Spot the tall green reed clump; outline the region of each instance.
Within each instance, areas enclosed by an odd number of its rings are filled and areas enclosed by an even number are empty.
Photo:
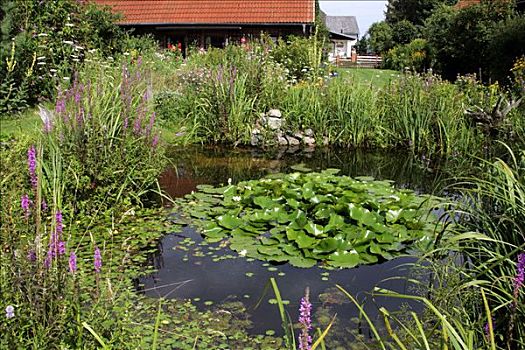
[[[88,213],[109,208],[129,209],[130,205],[143,204],[152,198],[151,191],[156,189],[156,181],[163,168],[164,160],[162,147],[159,147],[159,134],[156,127],[156,116],[153,110],[153,93],[150,85],[148,72],[144,69],[140,57],[133,63],[124,62],[120,68],[116,65],[94,64],[86,66],[84,70],[77,74],[68,88],[59,90],[54,111],[41,109],[41,116],[44,122],[44,143],[47,148],[55,149],[63,159],[65,175],[63,184],[67,202],[72,206],[71,211]]]
[[[279,106],[287,86],[284,69],[269,59],[268,47],[262,44],[254,43],[253,45],[243,47],[231,45],[224,49],[211,48],[206,51],[196,51],[191,53],[184,64],[175,73],[176,78],[160,92],[156,102],[156,109],[161,119],[179,128],[184,127],[187,133],[191,133],[195,139],[208,139],[214,142],[222,141],[248,143],[250,138],[251,128],[260,113]]]
[[[305,81],[290,87],[283,103],[283,111],[289,127],[295,131],[311,128],[319,139],[324,138],[328,143],[352,148],[380,146],[382,142],[381,131],[378,127],[381,107],[378,103],[378,92],[370,87],[355,83],[349,79],[337,78],[329,81],[319,80],[312,82]]]
[[[381,94],[382,113],[381,122],[388,144],[393,147],[407,147],[418,153],[436,154],[440,155],[467,154],[473,149],[479,148],[480,142],[475,129],[470,126],[463,113],[464,107],[462,98],[455,86],[433,75],[405,74],[399,79],[392,82]]]
[[[523,282],[524,257],[519,257],[525,254],[525,153],[522,149],[517,155],[508,148],[508,160],[497,159],[494,163],[483,161],[482,170],[485,175],[481,178],[469,179],[461,185],[465,196],[465,205],[463,219],[460,223],[465,229],[476,230],[489,238],[466,247],[462,250],[470,262],[478,280],[486,284],[489,291],[489,301],[494,311],[496,323],[495,330],[498,335],[498,343],[504,344],[508,348],[525,348],[525,303],[521,286]]]

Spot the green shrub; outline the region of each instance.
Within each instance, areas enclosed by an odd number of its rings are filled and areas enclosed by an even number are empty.
[[[414,71],[421,72],[430,67],[430,57],[428,44],[425,39],[416,39],[407,44],[395,46],[386,53],[383,58],[383,64],[385,68],[396,70],[404,70],[408,69]]]

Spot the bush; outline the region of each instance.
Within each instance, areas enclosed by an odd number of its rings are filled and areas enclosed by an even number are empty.
[[[43,99],[52,97],[58,84],[63,78],[69,79],[73,71],[78,69],[88,50],[97,50],[104,55],[111,55],[120,50],[124,34],[115,23],[116,16],[107,11],[100,9],[90,2],[71,0],[47,2],[45,7],[37,0],[19,2],[11,1],[3,3],[2,8],[4,15],[1,23],[3,36],[0,45],[0,115],[16,112]]]
[[[325,74],[320,67],[323,56],[323,47],[325,43],[318,41],[316,36],[308,38],[291,36],[287,41],[279,39],[276,45],[272,47],[271,57],[275,61],[283,66],[287,71],[289,79],[294,82],[310,78],[314,79]]]
[[[422,39],[416,39],[405,45],[399,45],[388,51],[383,58],[383,64],[386,69],[405,70],[407,69],[418,72],[422,72],[426,69],[430,68],[430,57],[428,44],[426,40]]]
[[[86,66],[74,79],[68,89],[59,90],[54,112],[41,110],[41,115],[47,122],[44,127],[46,146],[56,150],[65,166],[63,183],[66,203],[72,204],[71,211],[89,214],[111,208],[115,210],[124,209],[131,204],[139,204],[148,199],[148,191],[155,188],[156,180],[163,168],[163,154],[158,146],[159,136],[155,126],[156,118],[153,108],[152,93],[151,88],[148,84],[148,74],[139,58],[136,62],[131,64],[124,62],[121,68],[100,61]]]
[[[186,64],[172,74],[173,78],[156,97],[156,109],[162,120],[173,124],[177,127],[183,127],[197,139],[211,137],[214,142],[225,141],[236,143],[250,141],[251,129],[259,113],[278,106],[287,87],[287,83],[284,69],[270,59],[266,47],[254,45],[251,49],[235,46],[229,46],[225,49],[210,49],[205,53],[193,53],[188,58]]]

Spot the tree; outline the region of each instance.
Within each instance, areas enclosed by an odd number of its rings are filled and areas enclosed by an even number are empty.
[[[410,22],[415,25],[422,25],[426,19],[431,15],[433,10],[438,6],[443,4],[448,5],[454,5],[458,0],[389,0],[387,5],[386,20],[389,24],[393,24],[405,20]]]
[[[417,38],[419,34],[418,28],[408,20],[403,20],[398,22],[391,25],[392,29],[392,37],[393,41],[396,45],[399,44],[407,44]]]
[[[369,40],[368,36],[364,36],[360,39],[359,39],[355,46],[357,53],[357,54],[364,55],[368,54],[369,50]]]
[[[369,46],[372,52],[379,54],[386,52],[394,46],[393,37],[393,33],[392,28],[387,22],[381,21],[383,22],[377,22],[372,24],[368,30],[369,40]]]
[[[497,29],[497,23],[511,17],[513,13],[513,6],[507,2],[501,1],[485,1],[477,5],[470,6],[459,11],[454,9],[443,7],[438,10],[426,21],[425,36],[429,43],[436,67],[445,78],[453,79],[459,74],[473,73],[480,74],[482,79],[487,80],[490,76],[490,68],[492,64],[490,58],[492,36]]]
[[[498,23],[494,28],[490,36],[489,55],[490,59],[489,66],[492,78],[503,82],[508,75],[515,61],[520,57],[525,56],[525,15],[522,14]]]

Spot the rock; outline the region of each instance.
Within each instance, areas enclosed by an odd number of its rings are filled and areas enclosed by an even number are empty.
[[[252,135],[257,135],[261,133],[261,130],[257,129],[259,128],[254,128],[252,131]]]
[[[305,130],[304,133],[305,135],[309,137],[313,137],[314,133],[312,129],[309,128]]]
[[[288,146],[288,142],[287,138],[282,136],[278,136],[277,138],[277,142],[279,146]]]
[[[303,141],[303,143],[307,146],[313,146],[315,143],[315,139],[312,137],[304,137],[302,141]]]
[[[252,134],[250,143],[252,146],[256,146],[260,145],[261,141],[262,141],[260,136],[257,134]]]
[[[271,130],[279,130],[281,127],[283,122],[282,119],[274,117],[268,117],[263,119],[263,125]]]
[[[289,147],[290,146],[299,146],[301,142],[296,138],[288,135],[284,137],[287,139]]]
[[[300,131],[295,133],[294,132],[293,137],[295,137],[297,139],[302,141],[305,135],[301,132]]]
[[[278,109],[270,109],[267,116],[277,118],[282,118],[282,114],[280,110]]]

